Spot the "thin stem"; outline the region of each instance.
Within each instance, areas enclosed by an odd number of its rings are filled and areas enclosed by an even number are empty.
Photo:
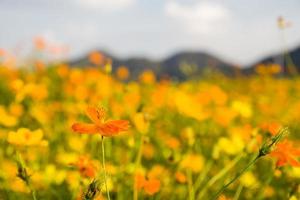
[[[139,167],[141,160],[143,148],[144,138],[144,137],[142,134],[140,144],[137,156],[135,163],[135,171],[134,176],[136,175],[137,168]],[[133,193],[134,197],[133,196],[134,200],[138,200],[138,192],[136,183],[135,178],[135,176],[134,178],[134,185],[133,183],[134,189],[133,187],[134,195]]]
[[[281,34],[282,46],[283,62],[283,66],[285,64],[284,61],[286,61],[286,71],[287,73],[291,73],[293,75],[297,74],[297,70],[293,61],[289,53],[287,48],[286,41],[285,33],[284,29],[282,29],[280,30]]]
[[[200,174],[196,180],[194,185],[195,191],[196,192],[198,191],[206,177],[208,173],[212,166],[213,162],[210,160],[202,172],[201,174],[200,172]]]
[[[36,194],[35,190],[31,189],[31,193],[33,200],[37,200],[36,195]]]
[[[102,135],[101,145],[102,143],[102,162],[104,173],[104,180],[107,196],[108,200],[110,200],[110,196],[107,184],[107,176],[105,164],[105,153],[104,142],[104,138]]]
[[[243,187],[243,186],[244,185],[240,184],[234,196],[233,200],[238,200],[242,191]]]
[[[202,199],[202,198],[206,192],[208,188],[212,186],[215,182],[222,178],[225,174],[227,174],[228,171],[235,166],[238,161],[242,158],[243,154],[242,152],[240,155],[239,153],[239,155],[235,157],[235,159],[230,162],[226,167],[217,174],[210,179],[207,183],[208,184],[204,185],[202,189],[199,193],[197,197],[198,200]]]
[[[234,182],[242,176],[240,175],[242,175],[257,161],[261,156],[262,155],[258,155],[250,162],[249,162],[247,166],[241,171],[230,181],[221,188],[211,199],[214,200],[218,198],[220,194]]]
[[[33,200],[37,200],[36,196],[36,192],[35,191],[31,185],[29,181],[30,180],[26,181],[26,184],[29,189]]]
[[[188,190],[189,196],[189,200],[194,200],[195,198],[193,183],[192,178],[192,174],[190,170],[187,170],[188,184]]]

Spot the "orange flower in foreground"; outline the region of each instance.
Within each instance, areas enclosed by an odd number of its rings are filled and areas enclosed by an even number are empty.
[[[86,111],[87,116],[88,116],[93,123],[76,123],[72,125],[73,132],[74,131],[80,133],[92,134],[96,134],[98,133],[103,136],[112,136],[117,134],[120,132],[128,130],[129,126],[129,121],[125,120],[111,120],[105,121],[105,117],[106,113],[104,109],[102,108],[92,107],[88,107]]]
[[[292,166],[296,167],[300,167],[300,162],[294,157],[300,156],[300,149],[295,148],[290,141],[286,140],[282,142],[278,144],[277,143],[275,150],[270,153],[271,156],[277,158],[276,166],[279,167],[289,164]]]

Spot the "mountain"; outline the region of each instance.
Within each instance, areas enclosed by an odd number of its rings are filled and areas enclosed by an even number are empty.
[[[173,79],[182,80],[205,73],[207,71],[219,71],[223,73],[228,75],[232,75],[236,70],[232,64],[227,63],[216,57],[202,52],[190,52],[192,51],[181,52],[161,60],[153,60],[143,57],[134,57],[126,59],[119,58],[112,55],[104,51],[99,51],[106,57],[110,58],[112,60],[113,70],[117,69],[120,66],[126,66],[129,70],[133,79],[137,78],[140,73],[147,69],[153,70],[159,78],[163,77],[167,77]],[[69,63],[71,66],[78,67],[91,66],[88,59],[88,54],[80,59],[74,60]]]
[[[213,71],[217,71],[229,76],[232,76],[238,74],[250,75],[255,73],[255,67],[259,64],[264,64],[275,63],[283,66],[291,66],[291,63],[298,72],[300,72],[300,46],[290,51],[284,56],[280,53],[268,56],[244,68],[238,68],[234,65],[209,54],[203,52],[183,51],[161,60],[152,60],[145,57],[119,58],[105,51],[99,51],[106,57],[111,58],[113,65],[113,71],[117,69],[120,66],[126,66],[129,70],[131,74],[131,79],[136,79],[145,69],[151,69],[159,78],[166,77],[177,80],[183,80]],[[81,58],[74,60],[69,63],[71,66],[78,67],[92,66],[89,61],[87,54]],[[288,69],[284,67],[283,74],[288,74]]]

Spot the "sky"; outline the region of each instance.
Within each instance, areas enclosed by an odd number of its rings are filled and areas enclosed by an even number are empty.
[[[41,36],[53,44],[66,45],[70,48],[69,56],[73,58],[81,56],[92,50],[97,49],[105,50],[117,56],[123,57],[138,56],[144,56],[154,59],[161,59],[180,51],[186,50],[199,51],[205,51],[232,63],[243,65],[247,65],[267,55],[281,51],[283,47],[292,48],[300,46],[300,0],[294,0],[168,0],[0,0],[0,48],[11,49],[30,45],[34,37]],[[277,25],[277,16],[283,16],[286,20],[291,22],[292,26],[284,30],[284,41]]]

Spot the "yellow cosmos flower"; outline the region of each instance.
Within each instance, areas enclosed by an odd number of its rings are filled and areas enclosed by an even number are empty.
[[[188,169],[195,173],[199,172],[203,169],[204,163],[204,159],[201,155],[195,154],[187,154],[183,159],[180,164],[181,167],[185,169]]]
[[[174,94],[174,101],[177,108],[179,112],[189,117],[191,117],[196,119],[200,121],[202,121],[208,118],[208,114],[204,111],[202,107],[196,100],[193,96],[183,92],[179,91]]]
[[[136,128],[140,133],[144,134],[148,132],[149,128],[149,124],[148,120],[147,120],[145,115],[142,113],[138,113],[133,116],[133,121]]]
[[[11,115],[7,112],[3,106],[0,106],[0,125],[6,126],[7,127],[11,127],[15,126],[18,122],[18,119],[15,117]]]
[[[8,135],[8,142],[15,145],[26,146],[47,146],[48,144],[49,143],[45,140],[43,140],[43,131],[39,129],[34,131],[32,131],[26,128],[20,128],[15,132],[11,131]]]
[[[240,180],[241,184],[245,187],[249,188],[252,187],[256,187],[258,182],[257,181],[257,180],[253,173],[251,172],[247,172],[243,174]]]
[[[213,157],[216,159],[218,159],[220,155],[221,152],[223,152],[227,154],[228,155],[235,155],[241,152],[243,149],[245,145],[243,140],[238,136],[237,136],[230,138],[222,137],[219,139],[213,151]]]
[[[252,109],[250,104],[246,102],[238,101],[234,101],[232,104],[232,108],[243,117],[246,118],[250,118],[252,115]]]

